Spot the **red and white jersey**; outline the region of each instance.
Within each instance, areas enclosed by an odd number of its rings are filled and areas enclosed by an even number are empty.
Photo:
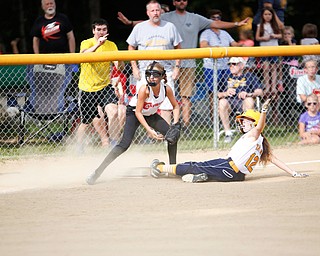
[[[155,97],[153,91],[151,87],[149,87],[149,96],[145,101],[143,106],[142,113],[145,116],[149,116],[155,114],[158,110],[163,101],[165,100],[166,96],[166,87],[164,83],[162,82],[161,81],[160,87],[160,91],[158,97]],[[129,103],[129,105],[135,108],[137,103],[138,94],[137,94],[133,97],[132,97]]]
[[[248,174],[252,172],[254,166],[258,163],[263,152],[263,140],[264,138],[260,135],[258,139],[254,141],[252,141],[248,138],[246,138],[244,134],[235,144],[231,149],[232,150],[228,153],[228,157],[231,157],[233,161],[240,171],[245,174]]]

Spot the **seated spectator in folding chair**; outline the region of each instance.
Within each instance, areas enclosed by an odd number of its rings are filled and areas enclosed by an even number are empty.
[[[297,91],[296,89],[297,97],[297,102],[302,104],[306,102],[307,96],[313,93],[317,94],[320,101],[320,75],[317,74],[318,70],[318,65],[317,60],[313,59],[305,60],[304,69],[306,73],[306,74],[298,78],[297,83]]]
[[[312,95],[307,96],[305,104],[307,111],[306,111],[302,114],[301,115],[299,119],[299,133],[301,140],[298,144],[315,144],[320,143],[320,122],[319,101],[318,96],[314,94],[310,94]]]
[[[101,145],[105,146],[109,145],[109,138],[107,133],[107,129],[104,117],[104,110],[107,115],[109,133],[113,135],[113,129],[118,129],[117,118],[118,108],[117,104],[118,100],[115,87],[112,86],[111,81],[111,69],[112,61],[103,62],[81,63],[81,68],[79,82],[79,87],[80,91],[79,96],[79,102],[81,117],[81,123],[77,132],[77,137],[80,153],[82,150],[83,143],[86,130],[90,123],[93,123],[94,128],[98,133],[101,139]],[[115,43],[107,40],[108,32],[108,24],[106,20],[102,19],[98,19],[93,22],[92,27],[93,37],[81,42],[80,49],[81,53],[103,52],[110,51],[117,51],[118,49]],[[113,61],[113,63],[117,69],[121,70],[124,62]]]
[[[231,131],[229,116],[232,111],[239,112],[245,111],[248,109],[253,109],[255,106],[255,98],[263,95],[262,85],[257,77],[253,73],[249,72],[244,72],[246,61],[241,57],[232,57],[229,61],[230,70],[231,74],[227,77],[222,78],[225,79],[218,88],[219,108],[219,113],[225,133],[225,138],[224,142],[229,144],[232,140],[232,129]]]
[[[56,64],[44,64],[42,65],[31,65],[27,66],[27,81],[29,85],[30,95],[27,95],[25,104],[20,108],[21,114],[21,123],[20,144],[24,144],[43,130],[49,126],[49,123],[62,117],[65,123],[70,119],[68,115],[72,113],[69,102],[66,98],[66,91],[72,76],[72,65]],[[24,139],[25,134],[26,116],[28,116],[43,123],[42,127],[28,138]],[[55,134],[51,139],[54,140],[61,141],[64,135],[68,133],[66,124],[64,124],[64,129],[59,135]]]

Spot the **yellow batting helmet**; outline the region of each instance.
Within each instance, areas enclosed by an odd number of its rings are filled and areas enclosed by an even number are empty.
[[[245,118],[246,118],[253,121],[255,126],[257,125],[260,118],[260,112],[253,109],[249,109],[247,110],[243,113],[240,115],[236,116],[236,121],[239,122],[240,122],[240,119]]]

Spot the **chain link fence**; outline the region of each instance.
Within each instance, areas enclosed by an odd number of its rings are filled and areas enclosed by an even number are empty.
[[[131,72],[130,64],[126,63],[125,69],[121,72],[116,70],[110,71],[111,77],[110,87],[117,88],[117,95],[116,104],[112,108],[99,110],[101,118],[95,125],[91,124],[86,128],[84,137],[77,137],[78,129],[81,122],[78,101],[79,91],[78,86],[80,70],[80,65],[36,65],[0,66],[0,105],[1,109],[0,122],[0,157],[15,157],[28,155],[63,154],[67,151],[77,154],[108,150],[121,138],[121,134],[125,120],[125,109],[130,99],[136,92],[135,81]],[[237,87],[245,85],[251,81],[250,76],[254,76],[264,89],[265,95],[253,98],[257,109],[266,97],[273,95],[277,98],[269,114],[268,122],[265,132],[273,145],[285,145],[298,142],[298,118],[304,108],[296,102],[296,79],[305,73],[301,65],[301,58],[278,57],[273,66],[275,73],[271,73],[271,65],[265,65],[263,58],[252,57],[246,60],[244,71],[247,75],[245,80],[229,79],[231,67],[219,68],[219,60],[214,59],[212,69],[209,73],[203,66],[203,59],[197,59],[196,76],[194,83],[193,94],[190,98],[191,106],[190,125],[182,130],[182,135],[178,144],[178,150],[206,150],[228,148],[239,135],[234,120],[237,111],[242,111],[241,105],[231,110],[229,117],[232,134],[231,141],[227,141],[218,108],[219,104],[216,90],[220,90],[221,86],[226,85]],[[166,150],[165,142],[154,141],[148,137],[144,129],[139,127],[132,145],[140,150]],[[177,85],[174,90],[178,101],[182,105],[182,99]],[[116,115],[116,121],[110,123],[106,111]],[[92,75],[88,75],[86,79],[92,79]],[[103,125],[99,129],[98,124]]]

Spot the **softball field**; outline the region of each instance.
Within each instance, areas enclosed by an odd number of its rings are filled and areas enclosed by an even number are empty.
[[[309,178],[299,179],[291,178],[284,172],[269,164],[266,168],[258,167],[244,182],[228,183],[209,182],[200,184],[183,183],[180,178],[169,178],[155,179],[150,177],[148,167],[154,158],[167,161],[166,152],[143,154],[132,149],[121,156],[106,170],[94,186],[85,185],[85,177],[99,165],[105,155],[101,153],[94,156],[44,158],[0,161],[0,255],[7,256],[118,255],[135,255],[139,256],[162,255],[179,255],[183,256],[206,255],[260,255],[294,255],[315,256],[320,255],[320,145],[314,146],[296,146],[275,149],[274,153],[296,171],[310,174]],[[198,151],[189,153],[178,152],[178,162],[193,160],[198,161],[225,156],[225,151],[206,152]]]

